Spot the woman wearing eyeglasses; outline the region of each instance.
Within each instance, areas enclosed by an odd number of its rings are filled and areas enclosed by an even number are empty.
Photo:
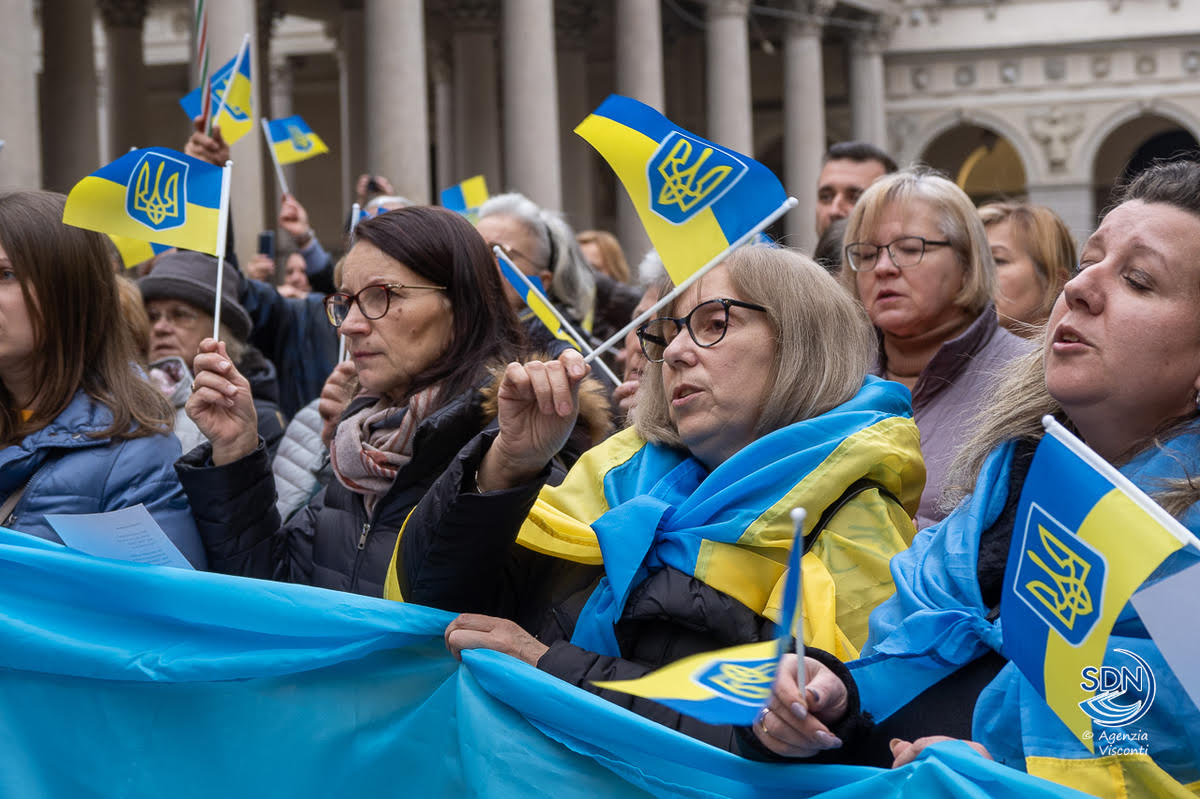
[[[865,375],[875,356],[874,336],[862,310],[825,271],[794,251],[756,246],[739,249],[639,331],[648,364],[640,384],[633,425],[586,452],[557,487],[546,487],[551,457],[575,423],[577,386],[587,370],[578,353],[569,350],[554,362],[509,365],[499,391],[499,429],[478,436],[460,453],[410,517],[388,577],[387,596],[465,613],[446,628],[448,649],[488,648],[508,653],[587,690],[718,746],[735,747],[733,728],[704,725],[647,700],[597,688],[592,681],[633,678],[691,654],[772,638],[782,601],[782,577],[794,534],[789,512],[798,505],[808,510],[805,564],[805,639],[841,659],[853,658],[865,639],[867,613],[893,592],[888,559],[907,546],[914,532],[910,519],[924,479],[916,431],[902,387]]]
[[[308,584],[378,596],[399,530],[409,512],[458,450],[487,424],[480,387],[489,381],[488,369],[523,355],[524,338],[503,295],[493,257],[468,221],[452,212],[430,207],[409,207],[365,220],[356,227],[355,242],[344,260],[339,291],[324,299],[330,322],[345,336],[360,388],[334,432],[329,458],[336,480],[280,528],[269,464],[255,430],[244,378],[233,368],[223,346],[207,340],[196,360],[196,387],[187,409],[213,445],[189,454],[178,467],[215,571]]]
[[[880,353],[873,372],[910,388],[914,417],[921,434],[921,447],[927,471],[926,485],[916,519],[919,530],[942,518],[948,511],[940,505],[947,468],[968,431],[967,423],[987,399],[994,373],[1009,360],[1030,350],[1032,345],[999,326],[993,302],[996,277],[985,229],[968,196],[952,182],[931,171],[917,167],[883,177],[865,191],[849,216],[845,234],[843,281],[862,302],[880,337]]]

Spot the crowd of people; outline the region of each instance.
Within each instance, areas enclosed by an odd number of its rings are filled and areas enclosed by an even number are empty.
[[[816,252],[767,243],[744,246],[675,296],[608,357],[622,381],[615,386],[543,325],[496,269],[497,246],[594,347],[673,290],[652,254],[634,268],[607,231],[574,232],[563,215],[514,192],[489,198],[472,218],[397,197],[386,179],[363,175],[357,187],[368,213],[342,247],[325,249],[298,198],[284,196],[277,220],[292,249],[223,265],[219,335],[212,338],[219,260],[200,253],[170,250],[141,265],[122,265],[103,235],[62,225],[63,197],[35,191],[0,194],[0,525],[57,541],[45,514],[102,512],[142,504],[194,568],[396,599],[459,613],[444,634],[449,650],[493,648],[686,734],[747,757],[900,766],[940,739],[965,738],[985,757],[1075,786],[1091,762],[1115,785],[1145,783],[1149,771],[1182,785],[1200,780],[1200,745],[1187,734],[1200,719],[1131,608],[1112,635],[1156,668],[1160,697],[1141,723],[1150,730],[1149,763],[1097,763],[1005,656],[1000,600],[1019,499],[1045,415],[1053,415],[1195,532],[1200,529],[1200,265],[1200,162],[1161,162],[1132,177],[1082,248],[1052,209],[1009,200],[977,206],[952,180],[918,165],[902,169],[878,148],[850,141],[828,151],[817,188]],[[592,683],[633,678],[690,655],[776,637],[796,505],[807,509],[802,562],[805,659],[783,658],[769,705],[751,727],[714,726]],[[904,672],[920,667],[928,678],[883,714],[864,698],[902,689]],[[217,129],[189,140],[188,154],[222,163],[228,151]]]

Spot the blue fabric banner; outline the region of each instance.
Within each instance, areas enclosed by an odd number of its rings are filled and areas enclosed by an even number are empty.
[[[0,529],[0,782],[0,795],[10,799],[105,795],[131,797],[293,796],[487,796],[491,797],[776,796],[886,797],[943,795],[1005,797],[1082,796],[982,759],[959,745],[933,747],[919,762],[895,772],[855,767],[759,763],[693,741],[496,652],[466,652],[461,666],[447,654],[441,633],[451,614],[411,605],[299,586],[92,558],[39,539]]]

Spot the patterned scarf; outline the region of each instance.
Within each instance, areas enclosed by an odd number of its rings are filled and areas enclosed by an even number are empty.
[[[397,407],[383,397],[338,424],[331,449],[331,466],[339,482],[351,491],[362,495],[368,516],[372,514],[376,503],[390,489],[399,470],[411,460],[413,439],[419,424],[432,412],[437,398],[438,386],[431,386],[412,396],[406,406]]]

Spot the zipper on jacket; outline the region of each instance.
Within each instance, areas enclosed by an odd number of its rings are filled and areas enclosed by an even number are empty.
[[[366,540],[370,529],[370,521],[364,522],[361,535],[356,548],[361,552],[365,547]]]

